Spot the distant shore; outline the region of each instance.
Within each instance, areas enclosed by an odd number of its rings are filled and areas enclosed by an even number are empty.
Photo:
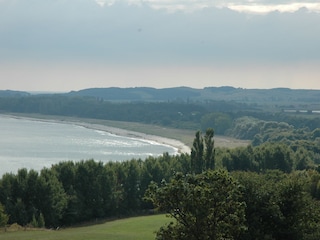
[[[170,146],[178,150],[178,153],[190,154],[191,150],[189,146],[186,145],[180,141],[173,139],[163,137],[129,130],[100,124],[86,122],[86,121],[78,117],[76,120],[66,119],[68,120],[51,117],[42,118],[39,116],[34,116],[17,114],[0,114],[4,116],[20,119],[26,119],[34,121],[50,122],[66,124],[71,124],[81,126],[86,128],[91,129],[107,132],[116,135],[127,137],[147,140]]]
[[[107,132],[113,134],[121,136],[135,138],[153,141],[162,144],[174,147],[174,148],[178,149],[178,153],[186,153],[190,154],[191,150],[190,148],[181,142],[177,140],[154,135],[151,135],[139,132],[132,131],[124,129],[107,126],[99,124],[95,124],[83,122],[69,122],[69,123],[74,124],[91,129],[93,129]],[[67,123],[68,122],[61,122],[63,123]]]

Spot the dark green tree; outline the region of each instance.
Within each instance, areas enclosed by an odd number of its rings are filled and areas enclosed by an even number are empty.
[[[214,135],[214,131],[212,128],[208,128],[203,139],[201,132],[199,131],[196,132],[195,137],[191,151],[191,168],[193,172],[193,173],[198,174],[206,170],[215,168],[215,156],[214,141],[213,139]]]
[[[254,154],[254,148],[250,145],[246,147],[239,147],[232,149],[227,149],[221,159],[222,159],[222,165],[229,171],[259,171],[259,163],[255,161]]]
[[[247,240],[264,239],[284,240],[319,239],[319,234],[320,214],[319,201],[312,198],[307,186],[308,181],[308,177],[299,173],[286,174],[278,170],[267,171],[264,175],[250,172],[237,172],[232,174],[242,185],[243,196],[247,206],[245,215],[248,229],[239,239]]]
[[[37,228],[38,226],[38,222],[34,214],[32,217],[31,223],[30,221],[30,224],[32,227]]]
[[[156,208],[169,214],[175,221],[166,226],[162,227],[157,233],[157,239],[188,239],[193,240],[214,239],[236,239],[245,228],[244,222],[245,220],[245,204],[242,200],[241,190],[239,185],[226,171],[207,171],[197,175],[193,174],[184,175],[178,172],[169,183],[164,182],[159,186],[154,183],[150,185],[146,193],[146,199],[151,200]]]
[[[111,210],[112,196],[112,184],[110,183],[112,176],[108,174],[108,170],[104,166],[102,162],[96,162],[92,160],[78,162],[76,165],[75,182],[74,191],[77,197],[73,199],[74,208],[77,212],[77,216],[78,220],[82,221],[91,219],[96,218],[104,217]],[[70,192],[71,196],[75,194]]]
[[[302,170],[309,169],[313,167],[312,154],[311,152],[307,151],[307,149],[302,147],[299,147],[295,152],[294,156],[295,160],[294,162],[295,164],[295,169],[298,170]]]
[[[256,160],[259,164],[260,166],[260,170],[265,171],[263,170],[270,169],[278,169],[284,172],[288,173],[292,171],[293,167],[293,152],[290,148],[290,147],[284,144],[268,143],[267,143],[255,148],[255,153]]]
[[[5,208],[6,212],[10,217],[8,220],[10,222],[11,217],[14,209],[15,201],[15,196],[13,196],[12,188],[13,188],[14,183],[16,180],[16,176],[12,173],[7,173],[3,175],[0,181],[0,203],[2,203]]]
[[[22,199],[20,198],[16,199],[16,200],[10,213],[10,222],[14,223],[15,222],[19,224],[20,225],[25,226],[29,221],[28,215],[27,214],[27,210],[25,205]]]
[[[205,164],[205,169],[214,169],[215,167],[215,156],[214,141],[213,139],[214,135],[214,131],[212,128],[208,128],[206,131],[205,138],[204,136],[205,146],[205,154],[204,158]]]
[[[276,229],[277,230],[274,235],[275,239],[288,239],[292,240],[309,239],[319,239],[320,235],[319,227],[320,227],[320,215],[319,201],[312,200],[310,193],[306,191],[306,184],[307,182],[305,176],[300,176],[295,173],[290,175],[283,181],[279,183],[279,189],[278,193],[279,203],[278,203],[281,213],[282,221],[278,225]]]
[[[312,133],[312,137],[315,141],[316,138],[320,138],[320,128],[317,128],[313,130]]]
[[[38,220],[38,227],[40,228],[44,228],[45,226],[45,222],[43,214],[40,212]]]
[[[37,188],[38,194],[38,199],[39,203],[38,210],[43,214],[45,221],[47,227],[55,227],[60,225],[64,212],[67,206],[67,196],[65,192],[61,183],[58,179],[54,171],[46,168],[41,170],[41,173],[39,179]]]
[[[0,202],[0,227],[2,227],[6,225],[9,219],[8,215],[6,214],[4,208],[2,204]]]
[[[203,139],[200,131],[197,131],[195,135],[195,140],[194,138],[193,145],[191,151],[191,168],[195,174],[201,173],[203,169],[204,165],[203,158],[204,152],[204,148]]]
[[[128,162],[127,162],[122,166],[124,166],[125,174],[125,180],[123,186],[123,191],[124,197],[123,206],[125,213],[130,213],[139,210],[140,205],[141,203],[140,182],[140,174],[141,170],[137,161],[136,160],[132,160]]]
[[[213,112],[203,115],[201,118],[201,127],[204,131],[205,130],[209,128],[214,128],[216,133],[219,134],[223,135],[226,131],[228,129],[232,126],[232,121],[231,117],[227,114],[220,112]]]

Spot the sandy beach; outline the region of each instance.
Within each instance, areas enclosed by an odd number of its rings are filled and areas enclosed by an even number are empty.
[[[177,149],[179,153],[186,153],[190,154],[191,150],[190,148],[178,140],[166,138],[158,136],[146,134],[144,133],[131,131],[123,129],[97,124],[93,124],[84,122],[69,122],[73,124],[74,124],[88,128],[107,132],[113,134],[122,136],[135,138],[153,141],[162,144],[171,146]]]
[[[180,141],[173,139],[163,137],[154,135],[147,134],[140,132],[132,131],[124,129],[112,127],[105,125],[86,122],[81,119],[74,120],[67,120],[53,119],[33,117],[26,116],[10,115],[2,115],[5,116],[16,118],[26,119],[34,121],[50,122],[66,124],[71,124],[81,126],[87,128],[96,130],[103,131],[113,134],[126,137],[142,139],[155,142],[166,145],[171,146],[177,149],[179,153],[185,153],[190,154],[191,150],[189,147]]]

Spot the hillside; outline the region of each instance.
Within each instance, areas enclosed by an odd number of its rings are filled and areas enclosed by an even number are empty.
[[[167,88],[161,89],[142,87],[138,87],[134,88],[97,88],[85,89],[78,91],[72,91],[66,95],[79,96],[87,96],[94,97],[109,101],[182,101],[186,102],[191,101],[234,101],[243,103],[268,105],[273,104],[291,106],[307,104],[313,108],[319,109],[320,90],[312,90],[300,89],[298,90],[285,88],[265,89],[248,89],[229,87],[209,87],[201,89],[197,89],[186,87]]]
[[[57,240],[85,240],[90,239],[95,240],[108,239],[112,240],[115,239],[120,240],[124,239],[127,240],[150,239],[150,240],[155,238],[155,231],[156,231],[169,220],[163,215],[152,215],[148,216],[135,217],[104,222],[96,222],[91,225],[85,226],[68,228],[64,229],[59,229],[59,231],[39,229],[26,229],[14,223],[11,227],[7,227],[7,232],[5,232],[0,227],[0,238],[3,240],[21,240],[25,239],[42,240],[46,239]]]
[[[21,91],[5,90],[0,90],[0,97],[18,97],[29,96],[30,94],[31,93]]]

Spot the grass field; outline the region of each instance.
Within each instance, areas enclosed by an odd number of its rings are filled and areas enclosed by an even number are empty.
[[[150,216],[135,217],[107,222],[90,226],[71,228],[56,230],[28,230],[24,231],[24,229],[4,232],[3,228],[0,234],[0,239],[3,240],[148,240],[155,239],[155,232],[162,226],[171,220],[164,215],[154,215]]]

